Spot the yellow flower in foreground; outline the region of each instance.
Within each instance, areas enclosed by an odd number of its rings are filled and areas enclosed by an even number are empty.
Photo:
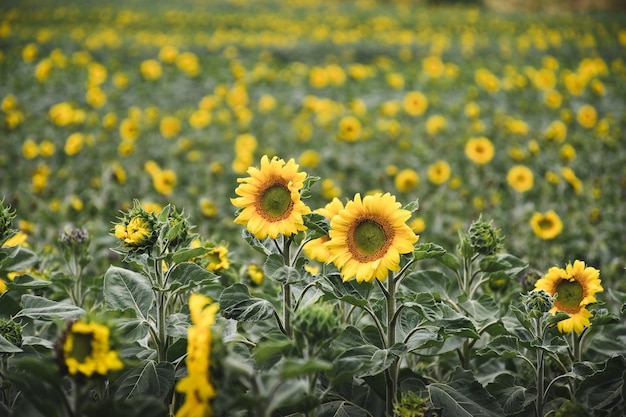
[[[210,403],[211,399],[215,397],[216,393],[210,379],[210,361],[212,340],[211,327],[214,323],[218,308],[218,304],[212,304],[209,298],[200,294],[192,294],[189,299],[189,306],[192,324],[188,329],[187,355],[186,359],[187,373],[176,385],[176,391],[185,394],[185,399],[183,404],[177,412],[175,417],[206,417],[214,415]]]
[[[400,255],[412,252],[418,237],[405,222],[411,217],[411,211],[401,209],[401,204],[391,195],[378,193],[362,198],[359,194],[334,216],[330,222],[329,241],[325,244],[330,254],[330,259],[340,270],[344,282],[356,277],[357,282],[372,282],[376,279],[385,280],[389,271],[400,271]]]
[[[77,321],[69,325],[65,335],[65,339],[62,343],[62,347],[63,361],[69,373],[73,375],[80,374],[89,377],[95,374],[106,375],[108,372],[122,369],[123,365],[117,353],[110,349],[110,344],[109,339],[110,331],[108,327],[104,325],[91,322]]]
[[[240,197],[230,199],[233,205],[242,209],[233,222],[239,224],[246,225],[247,229],[259,239],[264,239],[268,236],[273,239],[277,238],[279,234],[290,235],[306,230],[302,216],[312,212],[300,199],[300,191],[303,187],[307,174],[303,172],[298,172],[299,167],[292,158],[287,162],[276,157],[270,159],[265,154],[261,160],[261,168],[251,167],[247,170],[249,177],[237,179],[240,184],[234,192]]]
[[[530,224],[536,236],[544,240],[550,240],[556,237],[562,232],[563,226],[561,219],[554,210],[549,210],[548,212],[544,213],[535,212],[530,219]]]
[[[522,193],[528,191],[533,187],[534,181],[534,176],[532,170],[525,166],[521,165],[516,165],[510,169],[507,175],[507,181],[510,186],[517,192]]]
[[[489,139],[485,137],[470,138],[467,143],[465,148],[465,152],[468,158],[475,163],[482,165],[486,164],[492,160],[495,154],[495,147]]]
[[[547,274],[535,283],[535,289],[542,289],[556,298],[551,313],[564,312],[570,315],[570,318],[560,321],[557,325],[560,332],[565,333],[573,331],[580,334],[584,328],[590,326],[589,318],[593,316],[586,307],[588,304],[596,302],[595,293],[604,291],[599,278],[599,270],[592,267],[587,267],[583,261],[577,260],[572,264],[568,264],[565,269],[554,267],[550,268]]]

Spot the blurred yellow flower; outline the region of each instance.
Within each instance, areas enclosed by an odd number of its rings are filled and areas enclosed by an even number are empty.
[[[435,135],[445,130],[446,129],[447,121],[445,117],[439,114],[437,114],[429,117],[426,122],[426,130],[429,135]]]
[[[25,159],[32,159],[36,158],[39,154],[39,148],[36,142],[31,139],[26,139],[28,140],[25,140],[22,146],[22,153]]]
[[[304,168],[312,169],[317,167],[321,160],[321,156],[316,150],[310,149],[301,153],[298,161],[300,165]]]
[[[544,102],[549,108],[553,109],[557,109],[561,107],[562,101],[562,96],[558,91],[554,90],[550,90],[545,93],[544,98]]]
[[[119,131],[121,138],[125,141],[134,141],[139,135],[139,127],[138,122],[130,118],[127,118],[122,120],[119,127]]]
[[[144,79],[149,81],[153,81],[157,80],[161,77],[162,73],[162,69],[160,63],[153,59],[149,59],[144,61],[140,64],[140,72]]]
[[[413,190],[419,183],[419,176],[417,172],[412,169],[408,168],[402,170],[398,172],[394,180],[395,188],[401,193],[406,193]]]
[[[516,165],[509,170],[507,174],[507,183],[517,192],[522,193],[528,191],[533,188],[534,180],[534,176],[532,170],[525,166],[521,165]]]
[[[465,152],[467,157],[473,162],[477,164],[482,165],[486,164],[492,160],[495,154],[495,148],[492,142],[488,138],[484,137],[478,137],[474,138],[470,138],[467,142],[465,148]]]
[[[583,190],[583,186],[582,182],[571,168],[567,167],[562,167],[561,172],[562,177],[567,181],[574,190],[576,194],[580,194]]]
[[[77,154],[82,149],[85,142],[85,136],[79,132],[75,132],[68,137],[65,142],[64,151],[68,156],[72,156]]]
[[[531,227],[536,236],[544,240],[549,240],[553,239],[561,233],[563,228],[562,220],[554,210],[550,210],[546,213],[534,212],[530,220]]]
[[[198,109],[191,114],[188,120],[190,126],[195,129],[201,129],[207,126],[211,123],[212,117],[211,113],[209,111],[202,109]]]
[[[190,77],[196,77],[200,72],[200,65],[197,57],[194,53],[190,52],[184,52],[179,54],[176,58],[176,65],[178,69],[182,71]]]
[[[172,170],[167,169],[165,170],[161,170],[153,174],[152,173],[153,183],[154,189],[159,193],[165,195],[170,195],[173,191],[175,185],[177,181],[177,174]]]
[[[404,97],[403,102],[403,106],[404,110],[408,115],[413,116],[419,116],[423,114],[427,109],[429,103],[427,97],[422,93],[418,91],[412,91],[407,93]]]
[[[594,107],[588,104],[584,104],[586,105],[581,106],[576,115],[577,121],[582,127],[589,129],[595,126],[597,119],[597,113]]]
[[[175,47],[171,45],[165,45],[160,49],[159,54],[159,60],[160,60],[165,63],[172,64],[176,62],[176,59],[179,53],[178,49]]]
[[[544,135],[546,140],[561,143],[566,139],[567,133],[567,127],[565,123],[560,120],[556,120],[551,122],[547,129],[545,130]]]
[[[576,151],[574,147],[570,144],[565,144],[563,145],[562,145],[559,151],[559,155],[562,160],[566,162],[573,161],[576,157]]]
[[[170,139],[178,135],[181,129],[181,125],[180,121],[177,117],[171,116],[166,116],[161,119],[159,128],[162,136],[166,139]]]
[[[38,48],[36,44],[30,43],[23,48],[22,53],[22,57],[24,62],[26,63],[30,63],[34,61],[37,57],[38,53]]]
[[[39,145],[39,154],[43,157],[48,157],[53,156],[56,151],[56,145],[51,141],[46,139],[42,141]]]
[[[360,120],[353,116],[344,116],[339,122],[339,131],[336,137],[340,140],[343,140],[349,142],[355,142],[361,138],[362,126]]]
[[[409,226],[415,234],[419,234],[423,232],[426,228],[426,224],[423,218],[421,217],[417,217],[409,222],[408,224]]]
[[[430,182],[436,185],[444,184],[450,178],[451,174],[451,167],[447,162],[443,160],[439,160],[429,166],[427,174]]]

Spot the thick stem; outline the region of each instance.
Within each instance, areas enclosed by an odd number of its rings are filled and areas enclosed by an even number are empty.
[[[283,300],[283,323],[286,335],[291,338],[292,336],[291,316],[292,308],[292,303],[291,284],[286,282],[282,284]],[[291,240],[283,236],[283,248],[282,252],[284,265],[291,266],[290,251]]]
[[[395,295],[396,285],[395,278],[392,272],[390,271],[387,279],[386,304],[387,329],[386,346],[387,349],[391,348],[396,342],[396,304]],[[386,392],[387,412],[388,416],[393,416],[393,405],[397,396],[398,370],[399,358],[395,358],[392,364],[386,371],[387,388]]]
[[[543,417],[544,399],[544,379],[545,375],[544,360],[544,351],[538,347],[537,352],[537,362],[536,366],[537,371],[536,382],[537,397],[535,405],[536,405],[535,412],[536,417]],[[541,326],[540,319],[536,318],[535,320],[536,336],[543,339],[543,334]]]

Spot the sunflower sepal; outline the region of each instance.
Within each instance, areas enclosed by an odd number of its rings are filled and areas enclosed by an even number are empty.
[[[401,208],[408,211],[412,214],[413,214],[419,210],[419,200],[416,198],[415,200],[408,203]]]
[[[315,176],[307,176],[303,182],[303,186],[301,190],[300,191],[300,198],[302,199],[306,199],[311,197],[312,196],[311,191],[311,187],[322,178]]]

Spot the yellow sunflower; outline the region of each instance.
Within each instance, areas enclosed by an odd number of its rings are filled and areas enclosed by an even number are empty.
[[[329,262],[330,257],[330,253],[324,244],[330,239],[328,235],[326,235],[319,238],[311,240],[304,245],[303,250],[304,252],[309,258],[317,260],[320,262]],[[336,197],[323,208],[315,210],[315,213],[321,214],[330,221],[340,211],[344,209],[344,204]]]
[[[507,181],[510,186],[517,192],[522,193],[528,191],[533,188],[534,180],[534,176],[532,170],[525,166],[521,165],[516,165],[509,170],[507,176]]]
[[[61,351],[63,362],[66,367],[68,372],[73,375],[80,374],[89,377],[94,373],[102,375],[106,375],[108,372],[122,369],[123,365],[116,351],[110,349],[110,329],[104,325],[92,322],[77,321],[70,324],[64,336],[61,341],[62,345]]]
[[[544,240],[550,240],[556,237],[562,232],[563,226],[562,222],[558,214],[553,210],[549,210],[548,212],[544,213],[535,212],[530,219],[530,224],[536,236]]]
[[[306,230],[302,216],[310,213],[311,209],[300,200],[300,191],[303,187],[307,174],[303,172],[298,172],[299,167],[292,158],[287,162],[276,157],[271,160],[265,155],[261,160],[261,168],[251,167],[247,170],[249,177],[238,179],[239,185],[235,191],[239,197],[231,199],[233,205],[242,209],[233,222],[239,224],[246,225],[247,229],[259,239],[264,239],[268,236],[273,239],[277,238],[279,234],[290,235]]]
[[[395,197],[389,194],[378,193],[361,198],[360,194],[356,194],[354,200],[348,202],[343,210],[333,217],[330,223],[329,240],[325,245],[330,254],[330,260],[340,269],[344,282],[356,277],[357,282],[373,282],[374,279],[385,280],[389,270],[397,272],[400,268],[400,255],[412,252],[418,237],[405,222],[411,217],[411,212],[400,208],[401,204],[396,201]]]
[[[492,142],[488,138],[484,137],[478,137],[469,139],[466,145],[465,150],[467,157],[472,161],[477,164],[483,165],[486,164],[492,160],[495,154],[495,148]]]
[[[599,278],[599,270],[592,267],[587,267],[583,261],[577,260],[572,264],[568,264],[565,269],[554,267],[550,268],[547,274],[536,282],[535,289],[543,289],[555,298],[554,304],[551,313],[562,312],[569,314],[570,318],[558,322],[559,332],[566,333],[573,331],[580,333],[586,327],[590,326],[589,319],[593,314],[585,308],[588,304],[596,302],[595,293],[604,291]]]

